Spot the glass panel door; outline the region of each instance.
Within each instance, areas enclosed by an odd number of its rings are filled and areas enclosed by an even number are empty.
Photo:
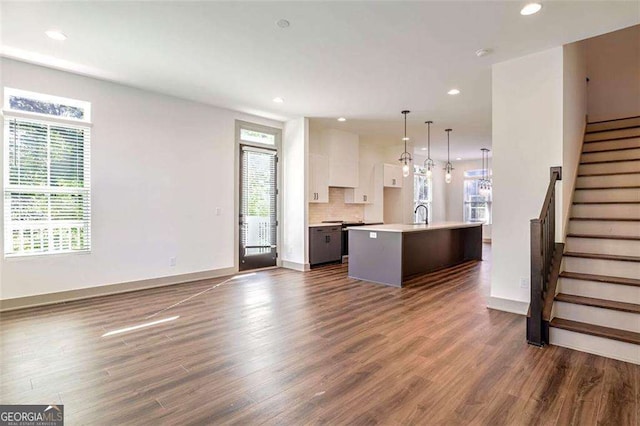
[[[239,241],[240,245],[239,270],[245,270],[272,266],[276,266],[277,220],[277,151],[241,145],[240,150],[240,224]]]

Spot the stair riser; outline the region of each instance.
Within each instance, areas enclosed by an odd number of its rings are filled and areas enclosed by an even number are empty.
[[[596,161],[609,161],[613,160],[636,159],[640,159],[640,148],[634,149],[615,151],[584,153],[583,153],[581,157],[581,161],[586,163]]]
[[[624,201],[631,201],[640,202],[640,189],[636,188],[629,188],[627,189],[609,189],[587,190],[576,190],[574,196],[574,202],[601,202]]]
[[[640,160],[633,160],[635,161],[630,161],[611,163],[587,164],[581,164],[579,167],[579,174],[608,173],[626,173],[631,172],[636,173],[640,173]]]
[[[618,311],[614,310],[557,301],[555,301],[556,308],[555,313],[556,317],[580,322],[636,332],[640,332],[640,314]]]
[[[583,149],[583,153],[605,150],[627,148],[637,147],[640,148],[640,138],[634,138],[632,139],[625,139],[609,141],[601,142],[595,142],[584,144]]]
[[[572,208],[572,217],[591,218],[597,218],[601,217],[610,218],[617,218],[636,219],[640,218],[640,204],[575,204]]]
[[[589,132],[607,130],[614,130],[626,127],[636,126],[640,126],[640,117],[636,117],[632,118],[605,122],[588,124],[585,131]]]
[[[578,177],[576,183],[576,187],[595,187],[628,186],[640,186],[640,173],[635,174],[621,175],[597,176],[592,176]]]
[[[600,275],[637,279],[640,277],[640,262],[633,262],[614,260],[595,259],[571,257],[563,257],[563,270],[569,272],[573,272]]]
[[[629,236],[640,237],[640,224],[632,222],[598,221],[581,221],[571,220],[569,223],[569,233],[580,234],[611,235],[625,235]]]
[[[559,278],[558,287],[559,292],[566,294],[624,302],[631,303],[640,304],[640,287],[584,280],[565,278]]]
[[[570,252],[605,254],[628,256],[636,256],[640,254],[640,241],[628,240],[616,240],[568,237],[566,243],[566,250]]]
[[[601,132],[588,134],[585,135],[585,142],[597,141],[602,140],[619,138],[626,137],[636,137],[640,136],[640,128],[630,128],[632,129],[614,130]]]
[[[606,357],[636,364],[640,364],[640,348],[636,345],[629,343],[580,333],[557,328],[551,327],[549,331],[550,344],[594,354]]]

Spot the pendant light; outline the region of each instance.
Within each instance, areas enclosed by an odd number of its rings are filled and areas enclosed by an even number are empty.
[[[428,154],[427,158],[424,163],[424,167],[426,168],[426,177],[431,179],[432,175],[432,171],[435,165],[433,160],[431,159],[430,154],[430,125],[433,124],[433,121],[426,121],[425,124],[427,124],[428,128],[428,143],[427,150],[428,150],[427,154]]]
[[[479,193],[484,196],[488,196],[491,191],[491,182],[489,172],[489,167],[488,163],[489,159],[489,149],[485,148],[482,148],[482,178],[479,183]]]
[[[407,136],[407,115],[411,111],[405,110],[401,112],[404,116],[404,135],[403,139],[404,143],[404,152],[400,155],[399,161],[404,165],[402,167],[403,177],[408,177],[410,173],[410,165],[412,161],[412,156],[407,150],[407,142],[409,139]]]
[[[444,130],[447,132],[447,162],[445,168],[444,167],[445,173],[445,181],[447,184],[451,183],[452,179],[452,172],[453,168],[451,163],[450,160],[450,132],[453,130],[449,128]]]

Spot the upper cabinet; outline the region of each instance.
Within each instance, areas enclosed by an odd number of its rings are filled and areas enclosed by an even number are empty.
[[[355,188],[359,186],[359,135],[335,129],[325,129],[323,132],[323,143],[328,155],[329,167],[329,186],[338,187]]]
[[[383,166],[383,183],[384,187],[402,188],[403,179],[402,168],[401,166],[394,165],[385,163]]]
[[[328,203],[329,199],[329,178],[328,159],[325,155],[315,154],[309,154],[309,177],[308,200],[311,203]]]
[[[345,188],[345,203],[366,204],[371,204],[374,200],[374,166],[361,163],[359,165],[359,185],[355,188]]]

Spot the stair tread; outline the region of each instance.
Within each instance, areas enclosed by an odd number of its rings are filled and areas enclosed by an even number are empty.
[[[579,238],[604,239],[621,240],[625,240],[640,241],[640,236],[618,235],[594,234],[585,234],[569,233],[566,237]]]
[[[584,151],[583,150],[582,155],[590,154],[593,154],[605,152],[611,152],[620,151],[633,150],[640,149],[640,147],[636,146],[631,146],[633,147],[612,148],[598,150],[590,151]]]
[[[570,220],[585,221],[610,221],[631,222],[640,222],[640,218],[620,218],[600,217],[571,217]]]
[[[640,136],[636,135],[634,136],[628,136],[613,138],[590,140],[589,141],[585,140],[584,143],[593,143],[602,142],[613,141],[631,139],[635,139],[640,137]]]
[[[597,259],[610,260],[625,261],[636,262],[640,262],[640,257],[632,256],[615,255],[607,254],[586,253],[578,252],[566,252],[562,255],[569,257],[575,257]]]
[[[623,159],[605,160],[591,161],[583,162],[585,161],[580,162],[581,165],[600,164],[616,163],[631,162],[635,162],[640,161],[640,157],[636,158]]]
[[[616,284],[636,286],[640,287],[640,279],[636,279],[620,277],[608,276],[592,274],[565,271],[560,273],[560,277],[565,278],[575,279],[589,281],[602,282]]]
[[[555,318],[548,324],[552,327],[585,334],[612,339],[633,344],[640,345],[640,333],[596,325],[569,320],[561,318]]]
[[[604,299],[594,298],[560,293],[556,295],[555,300],[561,302],[577,304],[588,306],[615,310],[625,312],[636,313],[640,314],[640,305],[631,303],[615,301]]]
[[[630,120],[638,118],[640,118],[640,115],[636,116],[622,117],[618,118],[605,120],[594,121],[592,122],[587,122],[587,125],[593,124],[597,124],[611,122],[619,121]]]
[[[589,187],[576,187],[575,190],[613,190],[636,189],[640,189],[640,186],[635,185],[633,186],[611,186]]]
[[[640,201],[575,201],[577,202],[573,202],[573,204],[623,204],[640,204]]]
[[[577,177],[587,177],[606,176],[627,175],[633,175],[640,174],[640,171],[632,171],[628,172],[615,172],[593,173],[586,173],[578,174]]]
[[[627,130],[640,127],[640,125],[623,125],[623,127],[614,128],[610,129],[594,130],[590,131],[586,131],[586,134],[593,134],[607,132],[611,132],[618,131]]]

